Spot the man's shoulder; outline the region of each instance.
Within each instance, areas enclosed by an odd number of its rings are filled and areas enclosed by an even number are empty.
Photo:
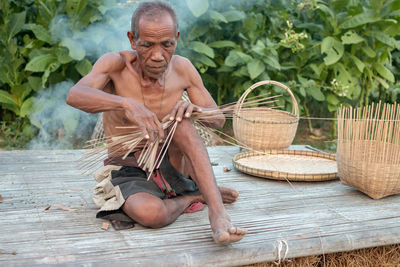
[[[192,64],[188,58],[178,55],[173,55],[172,60],[174,64],[181,65],[185,65],[190,64],[190,65]]]
[[[177,55],[174,55],[172,59],[172,63],[174,67],[178,72],[182,72],[185,73],[193,67],[193,65],[189,59],[185,57]]]
[[[107,69],[112,71],[116,71],[120,70],[125,67],[127,61],[132,61],[137,56],[131,51],[122,51],[118,52],[111,52],[107,53],[102,56],[97,60],[96,64],[99,65],[103,66],[104,69]]]

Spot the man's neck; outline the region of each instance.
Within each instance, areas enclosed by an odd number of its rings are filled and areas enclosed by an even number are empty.
[[[138,62],[135,67],[135,69],[139,77],[140,84],[142,88],[153,88],[162,87],[165,81],[164,82],[165,76],[165,71],[160,77],[156,78],[150,77],[144,73]]]

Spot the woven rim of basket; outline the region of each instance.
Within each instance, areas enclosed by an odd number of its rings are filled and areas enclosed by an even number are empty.
[[[279,124],[294,124],[299,122],[299,117],[295,115],[292,113],[285,111],[269,109],[269,111],[275,112],[278,113],[282,113],[291,117],[293,118],[290,120],[273,121],[271,120],[252,120],[239,115],[240,114],[234,113],[233,116],[234,117],[250,122],[255,123],[260,123]],[[258,111],[258,113],[262,112],[263,111]]]
[[[275,155],[283,154],[283,155],[306,156],[316,158],[322,158],[331,160],[336,161],[336,158],[334,154],[323,153],[319,152],[298,150],[269,150],[271,151],[259,152],[245,152],[236,154],[233,159],[233,164],[236,169],[250,175],[271,179],[278,180],[301,181],[324,181],[338,179],[337,172],[331,173],[312,174],[296,173],[292,173],[277,171],[268,170],[250,167],[237,162],[239,159],[268,154]]]

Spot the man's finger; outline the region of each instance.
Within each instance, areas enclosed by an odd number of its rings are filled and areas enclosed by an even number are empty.
[[[170,118],[168,119],[173,120],[176,118],[176,113],[178,109],[180,103],[178,102],[172,109],[170,113]]]
[[[184,113],[186,109],[189,104],[190,103],[185,102],[181,104],[178,109],[176,115],[176,119],[179,123],[182,120]]]
[[[142,132],[143,134],[143,138],[147,140],[150,138],[149,134],[144,124],[139,124],[138,126]]]
[[[158,119],[156,115],[154,114],[153,118],[153,122],[157,130],[158,137],[160,141],[163,139],[164,139],[164,132],[161,124]]]
[[[188,118],[191,116],[193,111],[195,107],[193,104],[189,104],[187,108],[186,109],[185,113],[185,117]]]

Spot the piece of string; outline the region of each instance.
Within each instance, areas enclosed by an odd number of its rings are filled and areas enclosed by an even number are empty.
[[[317,117],[304,116],[300,116],[299,119],[316,120],[327,120],[336,121],[339,119],[335,118],[331,118]],[[353,120],[360,121],[375,121],[392,122],[396,122],[400,121],[400,120],[395,120],[377,119],[369,119],[357,118],[353,118]]]
[[[285,261],[286,257],[288,253],[289,249],[288,243],[284,240],[280,240],[276,242],[278,243],[277,247],[277,260],[273,262],[277,265],[277,266],[281,264],[281,262]],[[283,255],[281,258],[281,253],[283,249],[283,243],[285,246],[285,250]]]

